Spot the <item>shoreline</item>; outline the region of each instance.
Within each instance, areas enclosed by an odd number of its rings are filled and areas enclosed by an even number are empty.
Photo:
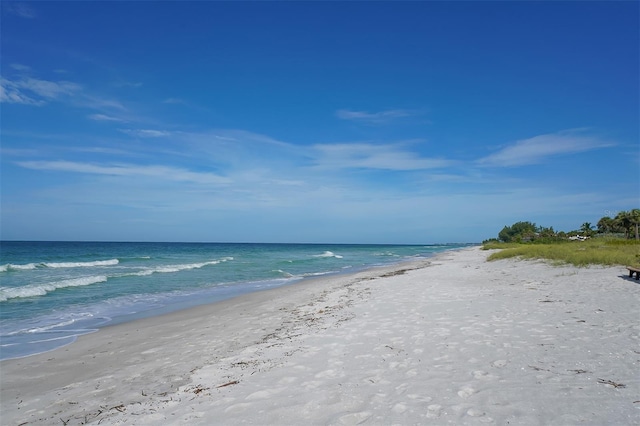
[[[316,278],[223,301],[102,328],[54,351],[0,362],[2,418],[9,424],[95,423],[108,424],[207,424],[213,417],[225,423],[280,424],[302,422],[313,424],[366,424],[413,423],[505,424],[508,420],[521,424],[595,424],[606,420],[625,424],[640,420],[638,366],[638,324],[634,309],[640,300],[640,286],[615,274],[616,268],[552,267],[545,263],[510,260],[486,263],[488,253],[474,247],[444,252],[429,258],[342,275]],[[591,408],[598,401],[600,414]]]
[[[53,334],[36,334],[24,333],[24,336],[34,336],[3,347],[0,362],[12,359],[18,359],[54,351],[72,344],[81,336],[95,333],[104,328],[123,323],[151,317],[156,317],[199,306],[218,303],[258,291],[293,285],[318,278],[322,279],[342,275],[354,274],[367,269],[390,266],[412,260],[411,258],[400,258],[390,262],[386,261],[379,264],[349,266],[342,269],[329,269],[317,273],[301,274],[284,278],[257,278],[253,280],[223,282],[206,287],[196,287],[177,292],[159,293],[150,292],[151,297],[159,299],[146,305],[142,299],[125,308],[120,308],[114,312],[109,311],[109,301],[105,300],[88,305],[80,317],[74,317],[74,310],[62,313],[79,320],[74,325],[58,330],[54,328]],[[25,330],[31,326],[27,320],[23,320]],[[50,325],[46,322],[42,328],[38,324],[37,329],[45,329]],[[431,258],[427,253],[415,259]],[[7,337],[6,343],[12,343],[11,337]],[[24,330],[20,330],[19,336],[23,335]],[[35,343],[29,344],[30,338]]]
[[[117,354],[108,347],[112,345],[119,348],[117,352],[118,358],[130,357],[128,353],[144,353],[154,347],[155,343],[147,340],[150,333],[155,335],[153,329],[164,325],[164,334],[168,331],[177,336],[182,327],[199,321],[202,317],[221,319],[217,325],[229,333],[229,329],[237,331],[240,335],[241,323],[235,324],[233,322],[248,316],[252,309],[262,308],[273,314],[273,309],[264,305],[280,302],[283,306],[279,309],[288,309],[293,306],[318,297],[318,294],[340,287],[350,280],[367,279],[378,274],[392,273],[402,269],[427,266],[435,258],[447,252],[440,252],[431,257],[423,257],[413,260],[406,260],[389,265],[369,267],[355,272],[330,274],[304,279],[272,288],[249,292],[224,299],[179,309],[164,313],[106,325],[92,332],[77,336],[75,340],[65,345],[48,351],[21,357],[0,360],[0,402],[4,403],[7,399],[5,392],[14,368],[23,372],[40,369],[45,370],[40,377],[47,381],[39,383],[41,392],[48,392],[72,382],[87,380],[99,374],[102,369],[119,368],[118,363],[103,363],[103,358]],[[242,344],[248,345],[257,340],[268,330],[265,329],[246,329],[242,338]],[[173,388],[186,381],[187,374],[193,368],[180,368],[181,372],[175,373],[184,375],[185,380],[176,380],[169,388]],[[47,367],[40,366],[59,362],[63,364],[58,366],[68,372],[62,374],[58,369],[49,372]],[[80,366],[75,365],[77,358],[83,359]],[[15,377],[15,383],[23,382],[20,377]],[[227,351],[214,351],[219,356]],[[136,359],[136,362],[144,362],[144,359]],[[272,325],[272,334],[277,328]],[[171,327],[172,323],[180,326]],[[128,338],[134,333],[136,337]],[[166,334],[163,339],[168,340]]]

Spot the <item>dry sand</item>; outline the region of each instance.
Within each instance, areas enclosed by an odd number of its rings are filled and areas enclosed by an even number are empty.
[[[624,268],[550,266],[544,262],[509,260],[486,262],[488,252],[472,248],[442,254],[431,260],[307,282],[161,316],[105,328],[57,351],[1,363],[1,425],[73,425],[86,423],[147,425],[186,424],[246,424],[267,425],[336,424],[409,425],[413,424],[612,425],[640,424],[640,282],[625,277]]]

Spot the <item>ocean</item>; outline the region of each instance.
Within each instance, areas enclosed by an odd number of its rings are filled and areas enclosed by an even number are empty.
[[[291,284],[310,277],[352,272],[375,266],[385,265],[462,247],[467,244],[423,245],[342,245],[308,244],[168,243],[66,242],[24,242],[0,241],[0,359],[16,358],[48,351],[73,342],[77,336],[95,331],[104,326],[160,314],[200,304],[216,302],[246,293]]]

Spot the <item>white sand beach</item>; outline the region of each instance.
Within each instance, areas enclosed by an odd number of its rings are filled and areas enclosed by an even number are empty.
[[[488,252],[476,247],[441,254],[431,259],[349,275],[327,277],[152,318],[107,327],[59,350],[0,363],[2,425],[75,425],[79,424],[188,425],[334,425],[477,425],[640,425],[640,282],[626,278],[624,268],[554,266],[542,261],[503,260],[487,263]]]

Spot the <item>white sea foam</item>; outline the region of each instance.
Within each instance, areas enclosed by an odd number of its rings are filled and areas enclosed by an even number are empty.
[[[327,275],[332,273],[331,271],[327,271],[325,272],[306,273],[305,273],[300,276],[304,277],[313,277]]]
[[[21,270],[29,270],[36,269],[38,265],[38,264],[34,263],[31,263],[27,264],[6,264],[1,266],[0,268],[0,272],[14,271]]]
[[[84,267],[107,266],[113,266],[119,264],[119,259],[112,259],[108,260],[99,261],[81,262],[68,262],[46,263],[41,264],[46,267],[53,268],[67,268]]]
[[[184,270],[197,269],[207,266],[219,264],[219,263],[228,261],[233,260],[233,257],[226,257],[219,260],[215,260],[201,263],[186,264],[170,265],[153,268],[147,268],[141,271],[135,273],[130,275],[145,276],[150,275],[156,273],[170,273],[179,272]]]
[[[31,327],[15,330],[7,333],[2,337],[14,336],[24,334],[37,334],[51,332],[58,332],[56,329],[68,326],[73,324],[80,320],[90,318],[94,315],[89,314],[84,316],[79,314],[76,318],[67,319],[56,322],[50,324],[37,327]],[[65,333],[73,332],[75,330],[64,330]]]
[[[119,264],[119,259],[111,259],[107,260],[84,262],[47,262],[39,263],[17,264],[7,264],[0,266],[0,272],[28,270],[33,270],[39,268],[71,268],[84,267],[107,266],[113,266]]]
[[[278,270],[272,270],[272,272],[276,272],[282,275],[287,278],[291,278],[295,276],[287,272],[280,269],[276,269]]]
[[[81,319],[91,318],[93,315],[90,314],[86,315],[79,314],[76,318],[72,318],[64,320],[47,325],[36,327],[29,328],[25,330],[19,330],[12,333],[8,333],[8,335],[24,333],[42,333],[58,328],[65,327],[71,325],[75,323]]]
[[[34,340],[29,342],[31,344],[40,344],[48,342],[53,342],[63,340],[67,340],[71,339],[75,340],[79,335],[86,334],[97,331],[97,329],[88,329],[84,330],[75,330],[76,333],[63,336],[55,337],[47,339]]]
[[[388,251],[386,252],[376,253],[373,255],[378,256],[386,256],[395,257],[399,257],[401,256],[390,251]]]
[[[89,277],[84,277],[59,281],[50,283],[29,285],[21,287],[0,287],[0,301],[4,301],[15,298],[21,298],[38,296],[42,296],[48,293],[62,288],[71,287],[84,286],[108,281],[106,276],[91,276]]]
[[[336,254],[330,251],[326,251],[323,253],[318,255],[314,255],[314,257],[323,258],[333,257],[339,259],[343,258],[343,256],[339,255]]]

